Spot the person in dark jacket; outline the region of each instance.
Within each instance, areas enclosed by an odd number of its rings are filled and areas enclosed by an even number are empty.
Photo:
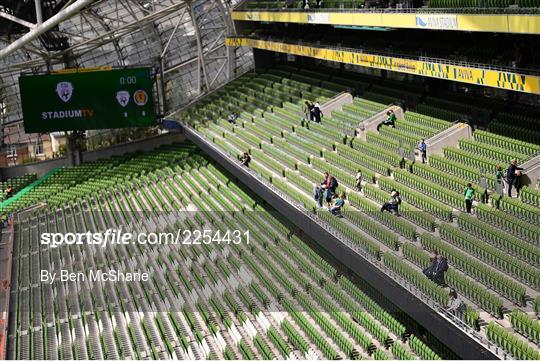
[[[229,122],[230,123],[236,125],[236,122],[239,116],[238,115],[236,112],[232,112],[229,116],[228,120]]]
[[[396,190],[392,190],[390,199],[389,201],[384,203],[381,208],[381,212],[387,211],[394,214],[399,215],[399,206],[401,202],[400,193]]]
[[[522,176],[523,174],[521,170],[516,170],[515,175],[514,186],[516,190],[517,194],[518,199],[520,195],[520,191],[522,184]]]
[[[433,267],[437,259],[438,253],[436,250],[433,253],[433,257],[430,257],[430,261],[429,265],[421,271],[426,275],[429,279],[432,272]]]
[[[250,164],[251,159],[250,155],[246,152],[240,157],[240,160],[241,164],[247,167],[249,167],[249,162]]]
[[[445,286],[445,280],[444,275],[445,273],[448,269],[448,264],[446,258],[445,258],[440,254],[438,254],[436,260],[433,265],[431,270],[431,274],[427,276],[434,282],[441,286]]]
[[[511,193],[512,191],[512,187],[515,186],[518,191],[519,193],[519,189],[518,187],[519,185],[516,187],[516,180],[519,180],[518,176],[516,175],[516,171],[520,171],[524,169],[519,167],[518,167],[516,163],[517,163],[515,159],[512,159],[511,163],[508,168],[507,171],[508,193],[508,197],[512,197]]]
[[[323,114],[321,110],[320,105],[319,103],[315,103],[313,106],[311,111],[312,115],[312,121],[313,119],[316,123],[320,123],[322,118]]]

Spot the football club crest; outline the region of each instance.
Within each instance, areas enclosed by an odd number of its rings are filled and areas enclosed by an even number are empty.
[[[69,82],[61,82],[57,84],[56,88],[56,92],[60,99],[64,102],[68,102],[71,98],[73,94],[74,89],[72,84]]]
[[[118,91],[116,94],[116,98],[118,102],[122,107],[126,107],[128,105],[130,97],[130,95],[128,91]]]
[[[144,90],[137,90],[134,94],[134,102],[139,106],[143,106],[147,103],[148,99],[148,95],[147,94]]]

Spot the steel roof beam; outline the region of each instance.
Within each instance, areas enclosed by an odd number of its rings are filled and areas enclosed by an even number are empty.
[[[32,28],[29,32],[10,44],[6,47],[0,50],[0,58],[1,60],[28,43],[34,40],[63,21],[70,18],[95,1],[96,0],[79,0],[66,8],[61,10],[55,15],[43,23]]]
[[[2,17],[13,22],[17,23],[30,29],[34,28],[37,25],[32,23],[15,16],[10,14],[3,11],[0,11],[0,17]]]

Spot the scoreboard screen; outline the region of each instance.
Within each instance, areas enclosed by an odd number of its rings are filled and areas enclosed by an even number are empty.
[[[156,124],[156,120],[152,89],[151,68],[130,68],[126,69],[95,71],[81,71],[42,75],[21,75],[19,81],[25,132],[30,133],[38,133],[68,130],[80,130],[137,127],[151,126]]]

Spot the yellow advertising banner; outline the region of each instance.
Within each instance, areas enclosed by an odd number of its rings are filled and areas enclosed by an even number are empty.
[[[387,13],[339,12],[321,12],[261,11],[234,11],[232,15],[233,20],[315,24],[326,24],[340,26],[360,26],[417,29],[428,29],[464,31],[493,32],[527,34],[540,34],[540,14],[461,14],[427,13]]]
[[[78,73],[89,72],[104,71],[108,71],[112,70],[112,66],[102,66],[102,67],[82,68],[70,68],[53,71],[51,71],[51,73],[58,74],[63,74]]]
[[[496,70],[467,67],[448,64],[379,55],[336,49],[321,48],[304,45],[300,45],[245,38],[227,38],[226,46],[246,46],[259,49],[315,58],[325,60],[362,66],[437,78],[504,89],[536,94],[540,94],[540,77]]]

